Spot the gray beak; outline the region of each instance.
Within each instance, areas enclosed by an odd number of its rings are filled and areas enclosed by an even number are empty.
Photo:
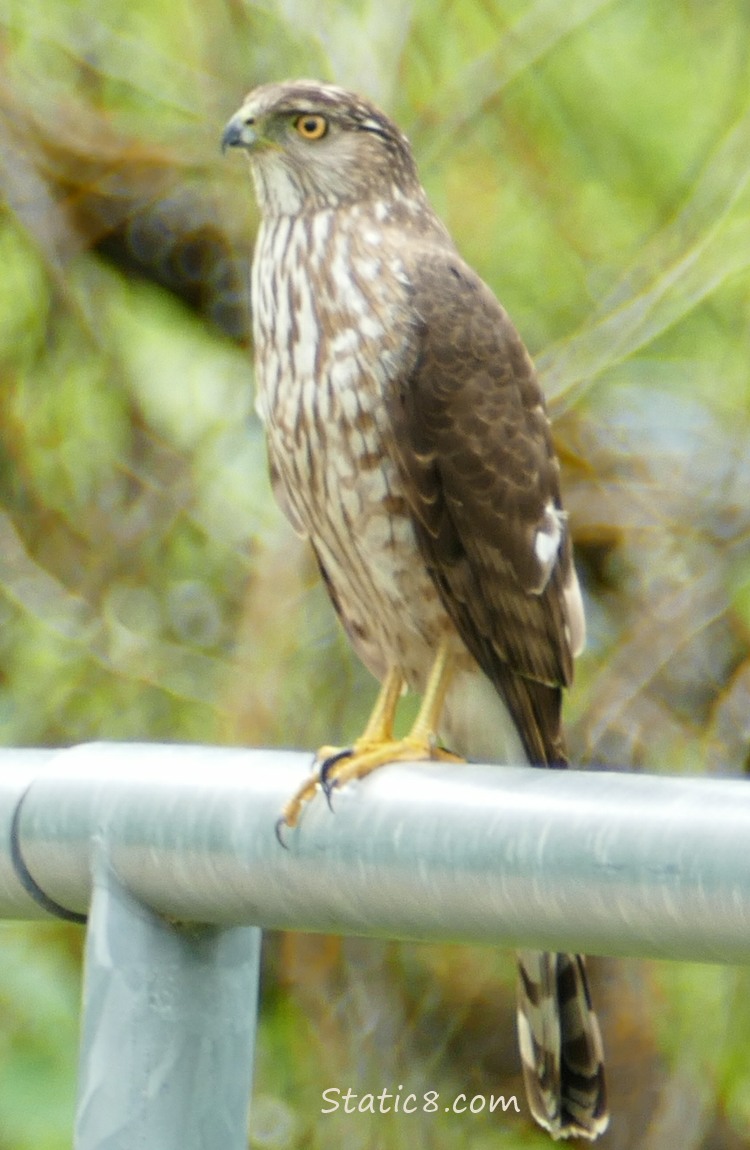
[[[223,133],[221,140],[222,153],[230,147],[243,147],[250,148],[257,142],[258,137],[252,126],[252,122],[248,122],[241,112],[231,118]]]

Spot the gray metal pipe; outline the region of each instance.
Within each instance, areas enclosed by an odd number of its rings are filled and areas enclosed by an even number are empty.
[[[73,1144],[76,1150],[131,1150],[135,1147],[173,1150],[245,1150],[256,1024],[261,931],[253,927],[178,926],[155,914],[123,887],[109,865],[107,844],[102,841],[95,860],[94,889],[87,933],[76,1122]]]
[[[110,862],[125,887],[154,910],[191,921],[430,940],[446,940],[581,950],[588,953],[731,962],[750,961],[750,789],[746,780],[434,764],[392,765],[334,795],[335,814],[318,795],[282,850],[273,830],[280,808],[311,766],[308,754],[172,745],[84,745],[24,763],[24,752],[0,752],[0,832],[11,824],[14,806],[32,775],[17,822],[20,853],[36,883],[59,905],[85,911],[91,895],[91,851],[96,835],[106,833]],[[33,918],[41,914],[10,869],[0,844],[0,916]]]

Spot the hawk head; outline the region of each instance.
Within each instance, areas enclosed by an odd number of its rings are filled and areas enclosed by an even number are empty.
[[[423,199],[410,144],[394,123],[373,105],[357,95],[338,87],[305,80],[259,86],[249,93],[239,111],[230,120],[221,139],[223,147],[244,147],[249,157],[261,211],[267,215],[292,214],[364,200],[399,198]]]

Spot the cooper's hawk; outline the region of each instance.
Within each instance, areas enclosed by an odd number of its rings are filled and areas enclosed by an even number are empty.
[[[584,638],[584,618],[544,399],[525,346],[491,291],[463,261],[425,196],[406,137],[370,102],[337,87],[301,80],[255,88],[225,129],[223,144],[247,149],[262,220],[254,256],[252,288],[258,412],[266,428],[273,490],[294,528],[310,539],[331,598],[357,654],[383,685],[365,733],[347,753],[321,755],[318,772],[287,805],[281,820],[291,827],[320,783],[328,790],[396,759],[448,757],[437,741],[477,760],[565,766],[560,697]],[[519,1038],[528,1098],[534,1117],[556,1137],[596,1137],[607,1125],[601,1042],[581,957],[528,952],[519,954]],[[418,718],[407,739],[395,740],[392,720],[404,687],[424,695]]]

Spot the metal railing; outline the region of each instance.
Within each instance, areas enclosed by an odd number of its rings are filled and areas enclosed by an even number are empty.
[[[0,750],[0,918],[88,917],[75,1150],[125,1150],[140,1144],[166,1150],[239,1150],[244,1147],[256,1017],[260,927],[405,938],[532,946],[592,953],[724,962],[750,961],[750,790],[745,779],[677,777],[445,764],[393,765],[333,796],[334,814],[319,795],[281,848],[274,831],[280,808],[310,768],[309,754],[190,746],[91,744],[58,751]]]

